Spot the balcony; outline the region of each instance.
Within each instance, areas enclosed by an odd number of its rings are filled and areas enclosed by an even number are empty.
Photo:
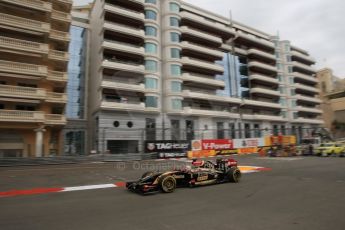
[[[45,114],[45,122],[43,122],[47,125],[66,125],[67,121],[65,115],[55,114]]]
[[[39,111],[30,111],[10,110],[0,110],[0,121],[3,122],[18,122],[31,123],[44,122],[44,113]]]
[[[300,112],[305,112],[309,113],[322,114],[322,110],[316,108],[312,108],[303,106],[298,106],[294,108],[296,109],[296,110]]]
[[[316,70],[312,67],[295,61],[292,62],[293,67],[304,70],[305,71],[309,73],[314,74],[316,73]]]
[[[279,97],[281,96],[280,92],[277,92],[279,91],[263,88],[258,87],[254,87],[250,89],[250,93],[252,94],[267,95],[272,96]]]
[[[71,5],[73,2],[73,0],[56,0],[54,1],[59,2],[65,4]]]
[[[262,75],[256,74],[254,74],[249,77],[250,81],[261,82],[265,83],[269,85],[275,85],[273,86],[279,85],[279,80],[275,78],[269,77]]]
[[[252,57],[256,57],[263,60],[267,60],[273,62],[271,61],[275,62],[276,60],[276,59],[275,55],[269,53],[256,49],[253,48],[248,50],[248,56]]]
[[[248,67],[254,69],[258,69],[265,72],[272,73],[277,73],[278,71],[277,67],[275,66],[270,65],[255,61],[251,61],[248,63]]]
[[[297,100],[308,102],[310,103],[321,104],[321,100],[319,98],[313,97],[303,96],[299,94],[297,94],[293,97]]]
[[[324,121],[320,119],[310,118],[306,118],[300,117],[296,119],[292,119],[294,120],[291,122],[296,123],[303,123],[316,124],[320,124],[320,125],[324,124]]]
[[[102,47],[106,49],[114,50],[126,53],[129,53],[141,56],[145,56],[145,52],[144,47],[135,46],[131,44],[114,41],[103,41]]]
[[[245,32],[238,31],[237,34],[237,39],[235,40],[244,40],[253,44],[253,46],[257,46],[264,47],[270,50],[274,50],[275,48],[274,43],[270,41],[255,37],[252,35],[244,33]]]
[[[215,63],[203,61],[201,60],[187,57],[183,57],[181,60],[183,64],[184,65],[189,66],[193,66],[197,68],[198,69],[205,69],[209,71],[221,74],[225,71],[224,70],[223,66],[221,66]]]
[[[52,6],[51,3],[42,1],[40,0],[3,0],[1,1],[9,4],[13,4],[17,5],[21,7],[24,7],[37,10],[49,12],[52,10]]]
[[[315,64],[316,60],[315,62],[315,59],[309,56],[296,51],[291,51],[291,56],[294,57],[295,57],[307,63],[311,64]]]
[[[23,29],[28,30],[32,30],[37,32],[48,33],[50,30],[50,24],[43,22],[32,20],[25,18],[15,16],[6,14],[0,13],[0,25],[4,25],[8,27],[6,28],[11,28],[11,27]]]
[[[67,72],[52,71],[48,71],[48,73],[47,80],[51,81],[60,82],[67,82],[68,78],[68,76]]]
[[[72,21],[72,18],[70,14],[68,13],[63,12],[59,11],[53,10],[51,15],[52,19],[53,19],[64,22],[69,23]]]
[[[137,11],[132,10],[125,8],[119,7],[121,6],[114,5],[107,3],[105,5],[105,11],[115,14],[119,15],[126,18],[132,19],[143,22],[145,18],[144,14]]]
[[[138,84],[122,83],[114,81],[111,81],[103,80],[101,86],[103,88],[115,89],[120,90],[127,91],[140,92],[144,93],[145,91],[145,85],[143,84]]]
[[[144,39],[145,35],[144,30],[140,30],[136,28],[130,27],[122,24],[107,22],[107,20],[104,24],[104,29],[116,32],[123,34],[140,38]]]
[[[193,82],[193,84],[204,85],[212,86],[218,88],[223,88],[225,87],[225,83],[224,81],[208,78],[201,75],[192,74],[188,73],[184,73],[182,76],[182,80],[185,82]]]
[[[308,75],[302,74],[297,72],[293,72],[292,75],[296,78],[300,79],[304,81],[311,82],[315,84],[319,82],[318,81],[315,77]]]
[[[184,41],[180,43],[183,49],[186,50],[190,50],[195,53],[201,53],[207,56],[211,56],[213,57],[221,60],[223,57],[224,53],[215,49],[211,49],[207,47],[198,45],[190,42]]]
[[[125,63],[113,61],[104,60],[102,63],[102,67],[104,68],[117,70],[120,71],[136,73],[140,74],[144,74],[145,70],[145,67],[142,65],[133,64],[129,63]]]
[[[296,83],[292,86],[295,86],[296,89],[298,89],[311,92],[315,93],[319,93],[319,89],[315,87],[308,86],[303,84],[297,83]]]
[[[55,50],[50,50],[48,56],[48,58],[53,60],[60,61],[68,62],[69,60],[69,54],[68,52],[64,52]]]
[[[189,90],[183,90],[183,97],[186,98],[191,98],[203,100],[210,101],[216,101],[226,103],[241,104],[242,100],[240,98],[236,98],[224,96],[214,95],[216,94],[210,94],[202,92],[193,92]]]
[[[221,34],[219,35],[224,35],[228,37],[230,37],[235,36],[236,32],[235,30],[223,24],[205,19],[205,18],[192,13],[185,11],[181,11],[183,12],[180,12],[181,19],[186,21],[190,21],[200,26],[205,29],[205,32],[210,31],[211,31]]]
[[[210,109],[210,110],[194,108],[190,107],[184,107],[182,113],[184,114],[182,115],[198,116],[205,117],[209,117],[214,118],[212,117],[223,118],[230,118],[237,119],[241,116],[240,115],[236,113],[232,113],[227,111],[218,111]]]
[[[67,103],[67,94],[63,93],[47,92],[47,94],[46,101],[52,103]]]
[[[222,44],[222,39],[219,37],[194,29],[191,28],[187,26],[181,26],[180,29],[182,33],[183,34],[194,37],[199,38],[203,40],[207,40],[208,41],[219,45]]]
[[[47,44],[40,43],[23,40],[15,39],[13,38],[0,36],[0,48],[10,49],[18,51],[23,51],[32,53],[47,54],[49,49]]]
[[[70,41],[70,37],[69,33],[55,30],[51,30],[49,36],[49,38],[56,40],[67,42],[69,42]]]
[[[261,107],[277,109],[281,109],[282,107],[279,103],[267,102],[263,101],[253,100],[244,99],[243,101],[244,105],[248,106],[257,107]]]
[[[45,89],[35,88],[28,87],[24,87],[8,85],[0,85],[0,96],[5,97],[16,98],[35,99],[43,99],[46,97],[46,93]]]
[[[101,104],[101,109],[106,110],[113,110],[128,111],[141,112],[145,112],[145,103],[135,103],[137,104],[131,103],[123,103],[106,101],[102,101]]]
[[[248,114],[243,114],[242,117],[242,119],[246,120],[250,120],[267,121],[274,121],[279,122],[286,121],[286,119],[281,116],[268,115],[260,114],[252,114],[254,115]]]
[[[48,70],[46,66],[37,65],[27,64],[23,63],[6,61],[0,60],[0,72],[12,73],[19,74],[27,75],[42,76],[47,76]]]

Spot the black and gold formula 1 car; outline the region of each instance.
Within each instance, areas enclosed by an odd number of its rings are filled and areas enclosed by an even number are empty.
[[[216,163],[209,161],[201,161],[193,160],[192,165],[182,169],[163,172],[155,172],[151,171],[144,173],[140,179],[136,181],[126,182],[126,188],[131,191],[141,193],[143,194],[161,191],[167,193],[171,193],[178,187],[191,187],[205,185],[216,184],[228,182],[239,182],[241,177],[241,173],[237,166],[237,161],[233,159],[217,159]]]

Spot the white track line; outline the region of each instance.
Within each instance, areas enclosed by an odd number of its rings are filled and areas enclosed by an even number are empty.
[[[118,187],[117,185],[113,184],[102,184],[98,185],[91,185],[83,186],[69,187],[65,187],[61,192],[77,191],[86,190],[100,189],[105,188],[111,188]]]

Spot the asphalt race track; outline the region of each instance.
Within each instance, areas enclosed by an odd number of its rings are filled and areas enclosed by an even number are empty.
[[[323,230],[327,229],[338,230],[345,229],[344,209],[345,205],[345,158],[331,157],[327,158],[313,157],[278,158],[262,158],[255,156],[237,156],[240,165],[257,166],[272,168],[269,170],[244,174],[240,183],[236,184],[225,184],[194,188],[181,188],[170,194],[159,193],[152,195],[142,196],[126,191],[119,182],[138,178],[147,169],[173,167],[179,166],[185,163],[178,161],[119,163],[100,163],[71,165],[0,168],[0,230],[6,230],[23,229],[28,230],[47,229],[51,230],[60,229],[88,229],[93,230],[114,229],[139,230],[168,229],[188,229],[207,230],[211,229],[256,230],[279,230],[304,229]],[[31,195],[1,196],[6,191],[16,191],[33,189],[108,184],[119,183],[117,187]]]

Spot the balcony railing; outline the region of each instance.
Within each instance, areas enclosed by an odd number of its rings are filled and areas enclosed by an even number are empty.
[[[56,50],[50,50],[49,53],[48,58],[51,59],[61,61],[65,61],[66,63],[69,59],[69,54],[70,53]]]
[[[105,88],[109,88],[121,90],[126,91],[144,92],[145,92],[145,88],[144,84],[138,84],[122,83],[114,81],[110,81],[104,80],[102,82],[102,87]]]
[[[305,96],[298,94],[297,94],[293,97],[296,98],[298,100],[309,102],[315,103],[316,104],[320,104],[321,102],[322,101],[318,98],[314,97]]]
[[[123,63],[119,61],[104,60],[102,63],[102,67],[104,68],[113,69],[121,71],[138,73],[140,74],[144,74],[145,70],[144,66],[132,63]]]
[[[183,90],[183,97],[188,98],[193,98],[203,100],[212,101],[216,101],[226,103],[230,103],[239,104],[242,102],[240,98],[236,98],[224,96],[214,95],[216,94],[210,94],[202,92],[198,92],[187,90]]]
[[[218,73],[223,73],[224,71],[224,67],[217,64],[213,62],[209,62],[201,60],[188,57],[183,57],[181,60],[184,65],[188,65],[195,66],[199,68],[206,69],[214,71]]]
[[[279,80],[275,78],[269,77],[262,75],[256,74],[252,74],[254,75],[251,75],[249,79],[255,81],[259,81],[263,82],[270,83],[273,85],[277,85],[279,84]]]
[[[307,71],[311,73],[316,73],[316,70],[312,67],[295,61],[292,62],[293,67],[296,67]]]
[[[55,114],[46,114],[45,117],[45,121],[44,123],[48,125],[65,125],[67,122],[65,115]]]
[[[53,10],[51,16],[53,19],[61,21],[70,23],[72,19],[71,15],[68,13],[63,12],[55,10]]]
[[[47,44],[40,43],[23,40],[15,39],[13,38],[0,36],[0,47],[16,50],[24,51],[28,52],[37,53],[42,53],[47,54],[49,49]]]
[[[70,37],[69,33],[61,31],[53,30],[51,30],[49,36],[52,39],[63,41],[67,41],[66,42],[70,41]]]
[[[0,13],[0,24],[6,25],[11,27],[15,27],[24,29],[37,31],[40,32],[44,32],[48,33],[50,30],[50,24],[43,22],[32,20],[25,18],[15,16],[6,14]]]
[[[305,112],[320,114],[322,113],[322,110],[316,108],[312,108],[303,106],[297,106],[296,108],[298,111]]]
[[[225,86],[225,82],[220,80],[213,79],[205,77],[204,77],[201,75],[197,75],[186,73],[185,72],[182,76],[182,80],[187,82],[188,81],[193,82],[196,84],[201,84],[206,85],[213,86],[221,88],[224,88]]]
[[[303,123],[318,124],[324,124],[324,121],[320,119],[310,118],[298,117],[300,118],[293,119],[293,122],[296,123]]]
[[[305,85],[299,83],[295,83],[294,85],[296,89],[301,89],[307,91],[313,92],[315,93],[319,93],[319,89],[318,88]]]
[[[278,103],[270,102],[255,100],[244,99],[243,102],[246,105],[256,107],[262,107],[269,108],[280,109],[283,107]]]
[[[218,44],[222,44],[222,40],[221,38],[205,32],[201,31],[198,30],[193,28],[193,29],[187,26],[184,26],[180,27],[182,33],[184,34],[188,34],[194,36],[192,37],[197,37],[205,40],[205,39]]]
[[[144,39],[145,35],[144,30],[140,30],[136,28],[130,27],[122,24],[105,21],[104,26],[105,29],[117,32],[122,33],[133,36],[137,37],[142,38]]]
[[[46,92],[44,89],[28,87],[15,86],[9,85],[0,85],[0,95],[6,97],[24,98],[37,99],[44,99],[46,96]]]
[[[183,112],[184,115],[200,116],[209,117],[213,117],[230,118],[237,119],[241,116],[239,114],[233,113],[226,111],[219,111],[210,109],[210,110],[205,109],[201,109],[190,107],[184,107]]]
[[[261,57],[264,59],[268,59],[274,61],[275,63],[276,59],[275,55],[269,53],[256,49],[253,48],[248,50],[248,55],[253,55]]]
[[[67,72],[52,71],[48,71],[48,73],[47,80],[52,81],[63,82],[67,82],[68,78],[68,76]]]
[[[315,62],[315,59],[311,57],[296,51],[291,51],[291,55],[303,60],[308,62],[312,64],[316,63]]]
[[[238,31],[237,33],[238,37],[239,37],[252,42],[254,44],[256,43],[271,49],[274,50],[275,47],[273,42],[266,40],[260,38],[254,37],[252,35],[244,33],[245,32]]]
[[[121,15],[125,17],[126,17],[137,20],[142,21],[144,21],[145,17],[144,14],[137,11],[132,10],[115,5],[114,5],[107,3],[105,5],[105,10],[110,12],[113,13]]]
[[[276,66],[274,66],[263,63],[255,61],[250,61],[248,65],[248,67],[263,69],[267,71],[275,73],[279,71],[278,70]]]
[[[145,103],[123,103],[106,101],[102,101],[101,104],[101,108],[105,110],[113,110],[130,111],[145,111]]]
[[[270,115],[260,114],[243,114],[242,117],[242,119],[249,120],[259,120],[259,121],[263,120],[268,121],[280,121],[287,120],[281,116]]]
[[[142,56],[144,56],[145,52],[144,47],[134,46],[131,44],[120,42],[107,40],[103,42],[102,47],[105,48],[114,50],[118,50],[126,53],[130,53]]]
[[[314,77],[313,76],[300,73],[296,72],[293,72],[292,75],[296,78],[297,78],[307,81],[315,83],[318,83],[318,80]]]
[[[280,92],[270,89],[263,88],[259,87],[254,87],[250,89],[250,93],[255,94],[262,94],[274,96],[278,97],[281,96]]]
[[[183,49],[190,50],[194,50],[192,51],[197,52],[205,54],[216,57],[217,58],[222,59],[223,57],[223,52],[203,46],[193,43],[185,41],[184,41],[180,43]]]
[[[47,92],[46,102],[47,100],[47,102],[56,103],[67,103],[67,95],[64,93]]]
[[[46,66],[36,65],[29,64],[23,63],[6,61],[0,60],[0,72],[4,72],[21,74],[28,75],[43,76],[47,76],[48,71]]]
[[[0,110],[0,121],[5,122],[23,122],[27,123],[38,122],[44,122],[44,113],[39,111],[29,111],[11,110]]]
[[[1,0],[4,2],[18,5],[22,7],[25,6],[25,7],[34,9],[44,11],[50,12],[52,9],[52,5],[50,2],[46,2],[39,0]]]

